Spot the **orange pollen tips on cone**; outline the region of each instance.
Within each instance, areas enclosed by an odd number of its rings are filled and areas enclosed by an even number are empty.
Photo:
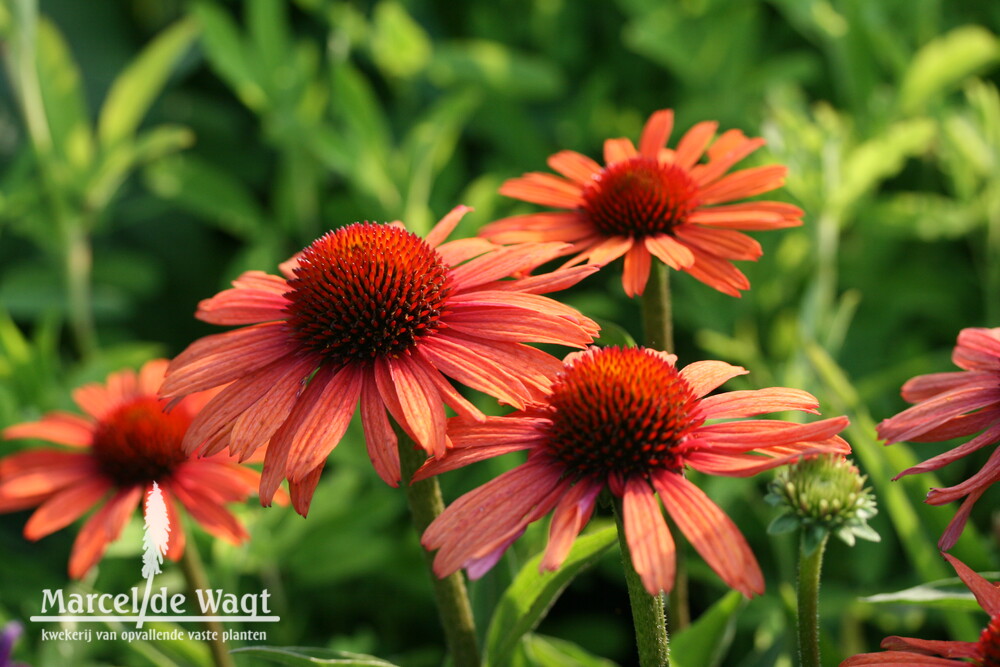
[[[610,164],[583,190],[581,210],[596,228],[605,235],[639,237],[671,232],[677,226],[684,223],[688,216],[698,207],[698,186],[684,168],[643,156],[639,156]]]
[[[978,647],[982,658],[981,667],[1000,667],[1000,614],[996,614],[991,619],[988,625],[982,632],[978,643]]]
[[[397,357],[412,348],[421,337],[429,335],[439,326],[451,288],[448,268],[435,250],[419,237],[397,226],[369,223],[356,223],[325,234],[303,251],[286,297],[292,302],[287,306],[288,324],[294,338],[335,365],[370,361],[378,357]]]
[[[119,486],[148,483],[166,478],[186,459],[181,444],[190,420],[182,415],[182,411],[164,412],[162,402],[153,397],[140,397],[113,410],[100,420],[93,433],[92,452],[104,473]]]
[[[692,417],[696,400],[689,385],[666,359],[639,348],[603,348],[580,354],[556,379],[549,402],[552,422],[547,435],[547,451],[566,466],[568,473],[580,476],[606,476],[615,472],[627,478],[634,475],[646,476],[655,469],[681,470],[682,464],[676,448],[704,419]]]

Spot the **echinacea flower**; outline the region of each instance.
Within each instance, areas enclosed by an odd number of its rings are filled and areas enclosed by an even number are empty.
[[[260,494],[266,505],[284,478],[289,479],[294,507],[305,516],[328,453],[339,443],[359,403],[368,453],[379,476],[392,486],[401,479],[396,437],[385,410],[422,449],[442,456],[447,449],[445,404],[472,420],[486,417],[454,388],[446,376],[521,409],[548,387],[550,370],[561,366],[557,358],[522,343],[536,341],[584,348],[598,331],[597,325],[573,309],[541,295],[570,286],[592,271],[570,269],[510,280],[559,254],[564,244],[534,244],[502,249],[478,237],[442,243],[468,209],[458,206],[423,239],[397,224],[355,223],[327,233],[281,267],[284,278],[250,270],[234,282],[234,287],[200,303],[196,317],[214,324],[250,326],[198,340],[173,361],[162,390],[164,396],[177,396],[231,382],[204,410],[184,440],[187,451],[217,452],[229,447],[232,454],[244,457],[268,441]]]
[[[571,263],[584,262],[602,265],[624,255],[623,287],[628,297],[643,293],[654,257],[674,269],[684,271],[717,290],[736,297],[750,284],[730,260],[757,260],[762,253],[758,242],[736,230],[768,230],[801,225],[802,210],[792,204],[770,201],[732,202],[776,189],[783,184],[787,168],[780,165],[759,166],[726,174],[729,169],[765,143],[761,138],[748,138],[739,130],[728,130],[716,138],[716,121],[699,122],[682,137],[675,149],[664,148],[673,127],[673,111],[663,109],[653,114],[644,125],[638,148],[627,138],[608,139],[604,145],[604,166],[577,152],[565,150],[551,156],[547,164],[561,175],[533,172],[503,183],[500,193],[524,201],[567,210],[520,215],[490,223],[479,234],[497,243],[564,241],[571,244],[563,254],[576,254]]]
[[[881,646],[888,651],[856,655],[840,663],[840,667],[871,667],[885,665],[906,665],[910,667],[958,667],[962,666],[993,667],[1000,665],[1000,584],[989,582],[957,559],[947,554],[943,554],[953,567],[960,578],[973,594],[980,606],[991,618],[976,642],[962,641],[928,640],[891,636],[881,641]]]
[[[935,470],[1000,441],[1000,329],[968,328],[961,331],[951,359],[962,371],[936,373],[914,377],[905,383],[901,391],[903,399],[915,405],[880,423],[877,428],[879,437],[889,444],[905,441],[914,442],[937,442],[981,433],[967,442],[901,472],[894,479],[907,475]],[[990,486],[1000,478],[1000,448],[996,448],[981,469],[966,480],[952,487],[931,489],[925,502],[938,506],[965,497],[965,499],[938,543],[942,550],[950,549],[958,539],[976,502]]]
[[[182,554],[185,542],[176,503],[180,503],[192,518],[211,534],[234,544],[243,543],[249,535],[224,505],[244,501],[255,491],[261,474],[223,455],[201,459],[189,457],[180,445],[197,412],[211,399],[208,393],[193,394],[170,408],[156,395],[169,362],[155,359],[142,366],[138,373],[128,369],[110,374],[105,384],[93,383],[77,388],[72,396],[85,415],[53,411],[37,421],[10,426],[2,431],[5,439],[38,439],[63,445],[68,449],[31,448],[0,458],[0,513],[38,507],[24,526],[24,537],[35,541],[65,527],[96,506],[96,510],[83,525],[73,545],[68,570],[72,578],[82,578],[101,558],[110,542],[115,541],[155,481],[162,491],[172,530],[167,556],[176,561]]]
[[[636,569],[650,594],[672,589],[675,564],[674,542],[657,500],[657,494],[678,528],[725,583],[748,596],[764,591],[763,575],[743,535],[718,506],[683,474],[686,467],[712,475],[745,477],[819,451],[846,453],[850,448],[837,434],[849,421],[843,417],[802,424],[773,420],[742,420],[712,423],[707,420],[742,418],[790,409],[816,413],[816,398],[798,389],[774,388],[706,395],[729,379],[747,371],[720,361],[702,361],[677,369],[675,356],[645,348],[591,348],[567,357],[544,403],[506,417],[490,417],[482,424],[456,416],[448,428],[455,447],[443,458],[430,460],[415,476],[421,478],[513,451],[529,450],[527,461],[453,502],[426,530],[421,543],[430,550],[438,549],[433,568],[440,577],[465,567],[475,577],[490,568],[528,525],[554,509],[542,570],[557,570],[592,513],[599,494],[606,488],[621,499],[625,536]]]

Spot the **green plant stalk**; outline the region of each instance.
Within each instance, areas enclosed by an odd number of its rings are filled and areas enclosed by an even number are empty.
[[[666,619],[663,594],[653,596],[648,593],[633,565],[625,534],[621,502],[620,498],[615,498],[613,504],[619,543],[634,625],[640,667],[667,667],[669,663],[669,640],[666,627]]]
[[[987,255],[986,260],[987,284],[985,292],[986,301],[985,306],[988,326],[1000,326],[1000,209],[1000,205],[992,206],[988,214],[986,248]]]
[[[670,353],[674,350],[672,318],[672,311],[669,282],[669,267],[655,259],[652,263],[649,279],[641,299],[641,308],[643,327],[643,341],[645,346]]]
[[[806,554],[804,534],[800,539],[800,554],[798,567],[797,598],[797,626],[800,667],[821,667],[819,639],[819,594],[823,556],[829,536],[826,534],[811,554]]]
[[[192,537],[188,535],[180,564],[192,596],[196,596],[196,591],[208,589],[209,585],[205,572],[204,566]],[[211,632],[212,639],[208,641],[214,664],[218,667],[235,667],[234,661],[223,640],[224,629],[220,621],[214,620],[204,621],[205,628]]]
[[[454,667],[478,667],[480,661],[476,631],[471,605],[462,573],[458,572],[444,578],[437,577],[433,571],[433,556],[425,551],[425,556],[439,614]],[[402,478],[412,518],[418,537],[422,535],[431,522],[444,511],[444,504],[438,481],[434,477],[413,483],[409,483],[413,474],[425,460],[426,456],[407,435],[396,429],[399,443],[399,450]]]
[[[91,274],[92,268],[92,254],[90,240],[85,229],[79,224],[71,224],[66,231],[67,238],[64,250],[64,267],[68,304],[69,322],[79,354],[85,359],[97,350],[97,336],[92,310]]]

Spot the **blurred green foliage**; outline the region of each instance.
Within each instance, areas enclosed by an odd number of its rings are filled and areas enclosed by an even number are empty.
[[[568,147],[597,157],[604,137],[636,136],[649,112],[674,107],[681,130],[705,118],[767,138],[769,154],[754,159],[789,165],[785,196],[807,210],[803,228],[757,235],[766,254],[746,269],[754,288],[736,301],[682,275],[673,280],[679,359],[719,358],[751,370],[742,386],[789,385],[815,392],[828,414],[849,414],[856,459],[879,494],[881,544],[831,545],[822,597],[825,659],[831,665],[891,634],[972,640],[985,619],[972,614],[858,601],[858,596],[907,589],[951,575],[933,545],[954,508],[929,508],[920,502],[929,485],[968,477],[982,459],[957,462],[939,474],[890,483],[888,478],[941,446],[881,448],[872,426],[902,408],[897,388],[914,374],[950,370],[949,351],[963,326],[1000,326],[1000,41],[1000,4],[930,0],[620,0],[596,3],[566,0],[154,1],[1,0],[0,31],[5,76],[0,85],[0,427],[70,405],[68,389],[158,354],[172,355],[213,329],[192,319],[195,306],[246,268],[269,270],[328,229],[358,220],[401,220],[420,233],[459,202],[476,207],[455,233],[472,236],[484,222],[531,208],[495,194],[504,178],[543,168],[547,155]],[[269,634],[268,644],[373,654],[405,667],[441,664],[442,650],[416,536],[409,529],[402,495],[376,480],[355,426],[334,455],[306,521],[284,509],[243,508],[253,539],[240,550],[199,538],[214,584],[232,591],[272,589],[282,621]],[[693,611],[711,631],[677,640],[698,663],[750,667],[792,664],[795,541],[765,536],[774,511],[761,501],[766,480],[699,480],[745,532],[765,571],[769,593],[742,606],[698,558],[689,558]],[[568,587],[540,626],[510,649],[516,665],[627,665],[634,661],[627,602],[615,554],[607,554]],[[19,534],[28,513],[0,516],[0,621],[35,614],[40,589],[63,584],[72,529],[29,545]],[[31,623],[14,656],[36,665],[209,664],[203,645],[41,642]],[[624,298],[614,266],[565,295],[569,302],[613,326],[616,341],[638,332],[638,305]],[[544,527],[535,526],[472,592],[481,632],[519,568],[544,544]],[[982,499],[955,554],[977,569],[996,569],[993,490]],[[140,540],[125,537],[79,590],[120,591],[134,584]],[[444,477],[449,500],[514,463],[500,460]]]

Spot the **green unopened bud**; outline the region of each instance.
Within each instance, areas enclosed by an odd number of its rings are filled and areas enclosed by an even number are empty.
[[[769,525],[768,532],[775,535],[801,527],[810,544],[816,543],[828,534],[835,534],[839,539],[852,546],[857,538],[878,542],[881,538],[866,522],[877,514],[874,494],[864,485],[866,479],[852,463],[840,455],[824,454],[801,460],[781,470],[770,485],[766,499],[770,504],[781,507],[784,511]]]

